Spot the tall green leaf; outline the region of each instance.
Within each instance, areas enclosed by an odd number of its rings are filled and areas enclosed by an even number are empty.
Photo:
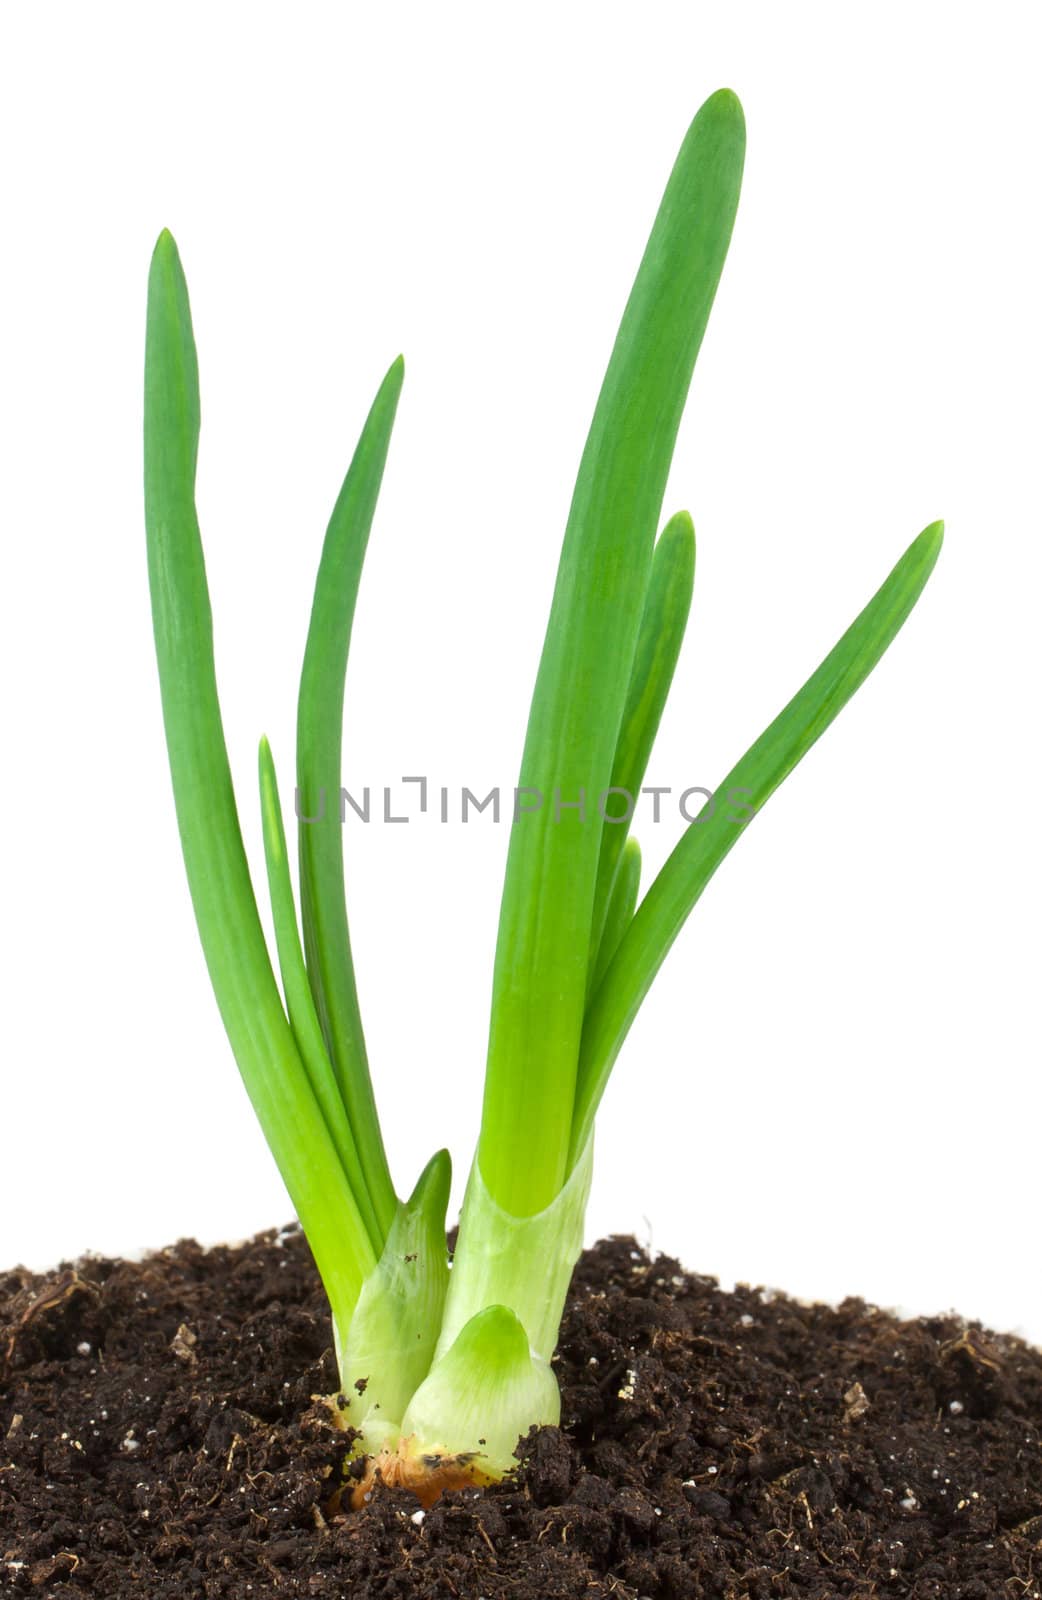
[[[396,1214],[397,1204],[378,1121],[358,1001],[347,917],[340,805],[343,713],[346,671],[357,593],[404,374],[400,357],[390,367],[375,398],[328,525],[316,582],[298,698],[297,743],[297,800],[301,910],[308,972],[314,1000],[350,1122],[383,1243]]]
[[[187,289],[174,239],[164,231],[155,248],[149,278],[145,379],[145,510],[152,611],[167,744],[183,854],[200,937],[222,1018],[246,1088],[306,1233],[332,1304],[343,1316],[355,1302],[363,1280],[375,1264],[375,1254],[287,1021],[271,966],[243,848],[216,688],[210,603],[194,496],[200,419],[198,373]]]
[[[646,594],[654,541],[677,429],[732,230],[744,158],[744,121],[736,96],[721,90],[701,108],[688,131],[664,195],[617,337],[579,470],[531,709],[519,783],[522,801],[541,796],[541,808],[517,818],[511,833],[495,963],[491,1026],[479,1155],[484,1179],[498,1203],[516,1215],[530,1214],[548,1205],[565,1178],[586,992],[593,910],[602,828],[597,808],[611,775]]]

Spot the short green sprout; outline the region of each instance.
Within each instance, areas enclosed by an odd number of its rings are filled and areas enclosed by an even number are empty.
[[[406,1200],[398,1196],[388,1167],[369,1071],[350,948],[339,810],[321,797],[340,794],[344,683],[356,596],[403,378],[401,359],[391,364],[366,420],[326,534],[303,661],[297,723],[299,922],[274,764],[267,742],[260,744],[260,801],[280,985],[274,975],[243,847],[216,690],[209,597],[193,491],[200,417],[197,365],[186,285],[174,239],[164,231],[155,248],[149,283],[145,394],[145,501],[152,608],[167,742],[186,869],[210,976],[238,1066],[311,1247],[330,1302],[341,1389],[337,1413],[384,1478],[409,1484],[428,1501],[453,1482],[495,1480],[510,1470],[520,1435],[559,1420],[559,1394],[550,1363],[573,1267],[581,1246],[596,1113],[619,1049],[660,965],[704,886],[742,832],[733,809],[708,803],[640,899],[640,853],[627,828],[677,662],[691,599],[696,554],[691,518],[679,512],[656,538],[674,441],[734,223],[744,157],[744,117],[735,95],[721,90],[695,115],[672,172],[613,349],[577,477],[525,742],[517,793],[540,800],[515,808],[497,943],[483,1112],[451,1271],[446,1246],[449,1155],[435,1154]],[[718,792],[743,795],[746,817],[759,809],[861,685],[907,618],[937,560],[943,529],[937,522],[920,533],[829,655],[725,778]]]

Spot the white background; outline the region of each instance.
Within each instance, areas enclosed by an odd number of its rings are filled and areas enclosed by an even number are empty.
[[[191,1233],[212,1242],[284,1221],[289,1207],[226,1048],[194,932],[169,793],[148,613],[140,493],[140,392],[146,267],[158,228],[175,230],[191,285],[204,392],[200,490],[226,727],[249,846],[257,858],[254,745],[266,730],[289,788],[296,680],[323,526],[372,392],[400,349],[407,382],[361,597],[349,676],[345,781],[378,786],[415,772],[455,788],[513,784],[574,471],[621,309],[673,156],[696,106],[723,83],[744,99],[750,147],[737,230],[681,434],[666,509],[691,508],[700,537],[693,625],[648,781],[712,786],[813,668],[922,526],[944,516],[948,543],[924,600],[882,666],[742,841],[705,894],[629,1039],[601,1117],[589,1236],[631,1229],[696,1269],[832,1299],[855,1293],[919,1312],[951,1306],[1042,1340],[1039,1240],[1038,793],[1038,9],[1013,5],[198,5],[13,6],[4,11],[0,129],[5,158],[2,265],[4,986],[0,1262],[46,1266],[85,1249],[131,1253]],[[427,822],[348,831],[350,909],[371,1055],[394,1169],[403,1188],[438,1143],[453,1146],[460,1185],[476,1131],[505,827]],[[654,871],[681,826],[674,811],[638,830]]]

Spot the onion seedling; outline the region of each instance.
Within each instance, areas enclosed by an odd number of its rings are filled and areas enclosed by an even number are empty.
[[[410,1484],[428,1503],[447,1485],[495,1480],[511,1469],[519,1436],[560,1418],[552,1358],[571,1273],[581,1246],[596,1112],[620,1047],[659,967],[700,893],[741,832],[732,812],[706,804],[641,900],[639,848],[628,834],[628,797],[639,792],[685,630],[694,579],[694,529],[687,513],[675,515],[656,539],[675,436],[731,235],[743,167],[744,121],[736,96],[721,90],[695,116],[670,176],[613,350],[578,473],[530,715],[517,793],[543,802],[518,806],[511,828],[495,964],[483,1112],[451,1273],[446,1248],[449,1155],[436,1153],[405,1200],[392,1184],[375,1104],[352,965],[338,806],[323,807],[323,795],[340,795],[344,682],[356,595],[403,378],[401,359],[391,365],[374,400],[326,532],[303,662],[297,722],[299,925],[274,763],[266,741],[259,748],[260,805],[280,986],[271,963],[243,847],[216,689],[210,607],[194,494],[200,416],[197,365],[185,279],[171,234],[160,236],[150,269],[145,386],[145,493],[150,583],[164,718],[181,841],[203,949],[231,1047],[328,1292],[341,1389],[336,1412],[384,1479]],[[719,792],[742,791],[750,815],[761,807],[864,681],[908,616],[939,554],[942,525],[923,531],[815,672],[727,775]]]

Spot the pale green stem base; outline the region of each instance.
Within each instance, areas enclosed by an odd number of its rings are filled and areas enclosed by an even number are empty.
[[[485,1185],[476,1155],[468,1182],[435,1363],[444,1357],[470,1318],[491,1305],[504,1305],[514,1312],[526,1332],[533,1357],[548,1364],[553,1353],[573,1269],[582,1249],[584,1219],[592,1180],[593,1142],[591,1137],[562,1190],[548,1207],[532,1216],[515,1217],[496,1203]]]

